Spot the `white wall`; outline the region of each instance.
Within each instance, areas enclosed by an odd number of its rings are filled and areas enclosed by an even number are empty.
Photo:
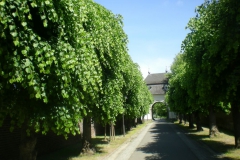
[[[153,95],[154,102],[157,102],[155,101],[160,102],[164,102],[165,98],[165,95]],[[146,115],[144,117],[145,120],[151,120],[152,118],[152,103],[149,107],[149,113]]]
[[[165,95],[153,95],[154,103],[155,101],[162,102],[165,100]]]

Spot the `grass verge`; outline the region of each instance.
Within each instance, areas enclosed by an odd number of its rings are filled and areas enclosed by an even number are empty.
[[[91,155],[80,155],[81,143],[78,143],[62,149],[47,155],[42,156],[36,159],[39,160],[86,160],[102,160],[106,157],[113,152],[125,142],[129,141],[134,137],[148,124],[152,122],[153,121],[147,121],[143,124],[136,125],[138,126],[130,131],[128,131],[124,137],[121,135],[116,135],[114,140],[110,142],[104,140],[104,136],[98,136],[92,139],[92,143],[95,147],[97,151],[95,154]]]
[[[236,149],[234,148],[234,144],[235,142],[234,137],[232,134],[225,132],[220,132],[220,134],[216,137],[209,137],[209,129],[205,127],[203,127],[203,131],[199,132],[196,131],[196,127],[192,129],[188,128],[188,123],[184,125],[185,124],[180,124],[177,122],[173,122],[176,124],[177,124],[189,134],[192,138],[205,144],[209,147],[214,151],[219,154],[219,159],[236,160],[240,160],[240,149]]]

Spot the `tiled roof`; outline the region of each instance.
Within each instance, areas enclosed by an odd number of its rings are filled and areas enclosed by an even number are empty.
[[[165,73],[156,73],[154,74],[147,74],[149,75],[145,78],[145,82],[147,85],[154,84],[160,84],[167,83],[167,80],[165,75],[167,74]]]
[[[161,94],[159,95],[161,95],[165,94],[165,91],[163,89],[163,85],[161,84],[159,85],[150,85],[148,86],[149,88],[150,93],[153,95]]]
[[[150,74],[145,78],[145,82],[148,87],[150,92],[151,92],[152,95],[158,95],[156,94],[164,95],[165,93],[165,91],[163,89],[164,84],[167,84],[168,81],[166,77],[166,73],[156,73],[154,74]]]

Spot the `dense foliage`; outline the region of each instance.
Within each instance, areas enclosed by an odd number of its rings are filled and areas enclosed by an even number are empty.
[[[8,0],[0,2],[0,126],[6,117],[11,117],[12,121],[12,130],[16,125],[26,127],[29,131],[47,133],[51,128],[55,133],[66,135],[70,133],[75,134],[79,131],[77,124],[79,120],[86,116],[95,117],[95,119],[104,123],[116,120],[116,116],[124,112],[125,101],[124,97],[127,96],[127,102],[126,113],[134,117],[137,117],[145,114],[151,102],[151,97],[149,92],[143,81],[142,77],[138,68],[132,61],[127,52],[127,36],[124,32],[122,18],[120,15],[116,15],[102,6],[90,0]]]
[[[173,104],[172,106],[186,112],[191,108],[195,110],[200,110],[203,112],[207,112],[210,110],[222,109],[227,111],[230,105],[233,116],[235,141],[236,147],[239,147],[240,143],[240,133],[239,102],[240,80],[239,76],[240,70],[240,50],[239,46],[240,42],[240,19],[239,2],[236,0],[208,0],[196,9],[197,15],[195,18],[191,18],[187,26],[190,30],[190,32],[186,37],[182,44],[182,53],[177,56],[182,57],[182,61],[180,64],[175,60],[172,74],[170,78],[170,88],[168,95],[169,104]],[[180,95],[182,91],[184,98],[175,95]],[[186,108],[183,107],[183,101]],[[229,105],[221,105],[223,104],[231,104]],[[188,102],[185,103],[185,98]],[[184,68],[181,70],[178,68]]]
[[[166,104],[165,104],[161,102],[158,102],[154,104],[152,110],[153,110],[152,113],[153,111],[153,116],[159,118],[167,118],[168,113]]]

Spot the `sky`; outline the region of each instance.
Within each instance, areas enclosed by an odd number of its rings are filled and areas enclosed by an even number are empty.
[[[128,37],[129,42],[128,45],[129,53],[134,63],[138,63],[140,68],[144,79],[148,74],[148,72],[153,73],[162,73],[166,71],[166,70],[170,71],[170,67],[172,64],[176,55],[181,51],[181,46],[182,42],[186,36],[189,31],[185,29],[190,18],[196,17],[195,8],[200,5],[205,1],[203,0],[94,0],[95,2],[100,4],[115,14],[119,14],[123,16],[124,30]]]

